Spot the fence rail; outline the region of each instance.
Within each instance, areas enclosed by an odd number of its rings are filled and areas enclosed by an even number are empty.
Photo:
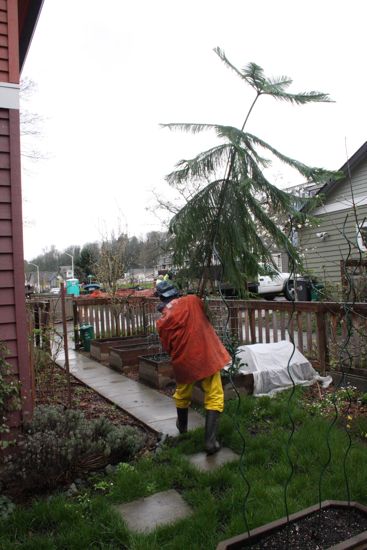
[[[96,338],[105,338],[117,336],[131,336],[137,334],[147,334],[155,331],[155,322],[158,316],[157,309],[158,300],[154,298],[117,298],[108,299],[104,298],[87,299],[89,298],[76,298],[73,303],[74,323],[77,333],[77,327],[83,324],[92,325]],[[76,333],[76,340],[76,343],[78,339]]]
[[[228,332],[237,344],[268,343],[283,340],[293,340],[300,351],[309,358],[323,374],[329,365],[337,366],[343,363],[345,367],[353,366],[367,371],[367,304],[363,303],[305,302],[285,302],[254,300],[229,300],[225,303],[219,299],[210,299],[207,303],[211,320],[219,336],[224,340]],[[131,297],[122,299],[98,299],[78,298],[74,299],[74,323],[76,327],[84,323],[92,325],[97,338],[151,333],[155,331],[155,322],[158,316],[157,309],[158,300],[154,298],[141,298]]]

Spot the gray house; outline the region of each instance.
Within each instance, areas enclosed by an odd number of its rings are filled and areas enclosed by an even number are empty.
[[[298,235],[298,244],[304,254],[306,268],[321,281],[336,284],[342,284],[345,273],[344,261],[356,260],[360,263],[361,258],[366,265],[367,253],[367,141],[353,155],[339,170],[345,175],[340,179],[328,182],[316,193],[322,197],[322,203],[313,209],[312,214],[318,221],[317,227],[306,227],[299,230]]]

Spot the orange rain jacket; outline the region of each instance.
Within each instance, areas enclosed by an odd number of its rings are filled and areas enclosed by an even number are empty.
[[[204,312],[203,304],[199,297],[191,294],[171,301],[163,309],[162,316],[157,322],[157,329],[164,349],[170,356],[177,383],[182,384],[188,384],[212,375],[224,367],[231,359],[229,355],[206,316]]]

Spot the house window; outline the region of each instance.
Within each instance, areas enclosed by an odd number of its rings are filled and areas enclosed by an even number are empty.
[[[366,221],[361,224],[357,226],[357,242],[358,248],[362,251],[367,251],[367,221]]]

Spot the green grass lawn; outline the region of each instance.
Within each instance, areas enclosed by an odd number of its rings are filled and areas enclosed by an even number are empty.
[[[247,397],[241,399],[240,405],[235,401],[228,402],[220,424],[220,441],[241,455],[241,461],[228,464],[212,473],[201,473],[191,467],[185,456],[203,450],[203,429],[168,441],[159,452],[142,458],[136,463],[118,465],[115,475],[94,478],[88,490],[73,497],[57,494],[17,508],[8,518],[0,521],[0,548],[4,550],[22,548],[38,550],[49,549],[77,550],[81,549],[152,550],[172,549],[213,550],[220,541],[246,531],[245,514],[250,529],[286,515],[283,487],[291,472],[287,451],[291,425],[289,411],[295,425],[295,432],[288,449],[294,471],[288,487],[287,496],[288,512],[292,513],[318,502],[320,472],[329,459],[327,436],[331,449],[331,461],[322,478],[321,489],[322,499],[347,500],[347,487],[343,469],[344,456],[349,443],[346,431],[334,426],[330,431],[330,420],[318,413],[316,408],[305,408],[302,396],[303,390],[297,389],[288,408],[289,392],[285,392],[272,399]],[[132,535],[126,528],[112,506],[172,488],[176,489],[194,510],[193,516],[172,526],[160,528],[150,535]],[[367,504],[367,446],[359,437],[352,442],[346,465],[351,499]],[[247,482],[251,488],[246,503]],[[244,448],[241,433],[245,440]]]

